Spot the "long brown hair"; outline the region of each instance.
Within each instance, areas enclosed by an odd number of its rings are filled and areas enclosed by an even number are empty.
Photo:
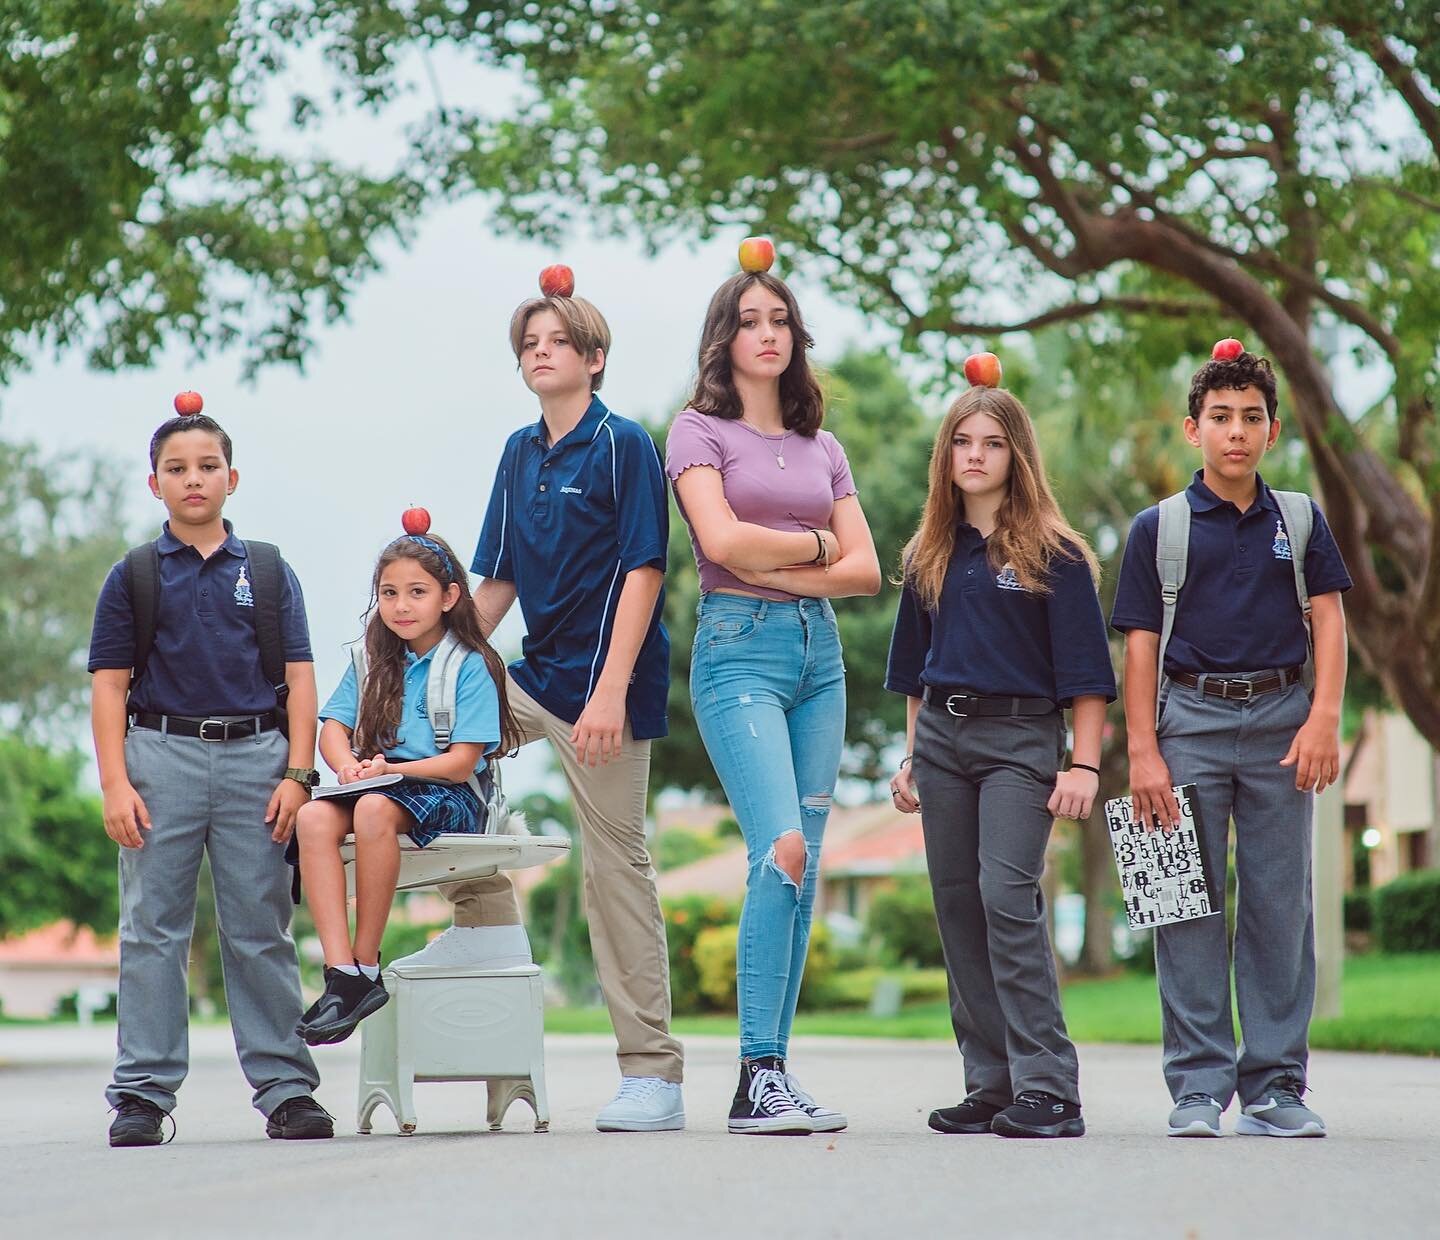
[[[783,424],[787,429],[812,438],[821,427],[824,412],[822,391],[809,366],[807,354],[815,342],[804,326],[797,302],[786,284],[765,272],[741,273],[727,279],[713,294],[704,320],[698,354],[696,386],[687,406],[702,413],[731,420],[739,418],[744,410],[733,380],[730,346],[740,330],[740,302],[745,292],[757,283],[783,301],[793,341],[791,360],[778,381]]]
[[[413,560],[441,585],[442,593],[451,583],[460,586],[460,599],[441,617],[445,627],[463,646],[482,654],[498,695],[501,728],[500,752],[515,750],[521,737],[507,698],[505,665],[486,638],[459,559],[449,545],[435,534],[427,534],[426,540],[442,550],[444,557],[409,535],[394,540],[382,551],[373,573],[371,598],[364,638],[368,671],[361,689],[352,745],[361,755],[379,752],[397,745],[403,699],[407,644],[384,623],[378,610],[378,591],[384,568],[402,559]]]
[[[996,527],[987,544],[987,558],[998,572],[1008,564],[1026,591],[1049,593],[1049,566],[1054,559],[1084,560],[1098,583],[1099,565],[1085,538],[1066,522],[1048,484],[1032,422],[1023,405],[1007,390],[973,386],[952,403],[937,432],[929,470],[929,489],[920,524],[902,552],[902,580],[913,586],[926,608],[937,608],[944,579],[954,548],[957,522],[964,517],[963,495],[954,478],[952,440],[960,424],[974,413],[985,413],[1002,425],[1012,450],[1007,494],[998,511]]]

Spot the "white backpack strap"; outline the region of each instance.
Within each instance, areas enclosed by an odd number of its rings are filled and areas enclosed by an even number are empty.
[[[365,683],[368,672],[368,660],[365,648],[365,642],[363,638],[347,646],[356,681],[356,701],[358,714],[359,704],[363,697]],[[359,756],[357,751],[352,747],[352,752]]]
[[[448,749],[455,722],[459,675],[469,651],[447,631],[432,653],[427,683],[426,706],[437,747],[441,751]]]
[[[1163,613],[1157,660],[1157,722],[1159,713],[1159,691],[1164,678],[1165,653],[1173,631],[1179,595],[1187,574],[1189,533],[1191,512],[1187,495],[1182,492],[1163,499],[1158,505],[1159,517],[1156,546],[1156,567],[1161,589]]]
[[[1303,492],[1271,490],[1279,507],[1289,543],[1297,599],[1306,633],[1306,657],[1302,679],[1306,689],[1313,689],[1314,674],[1313,639],[1311,624],[1312,608],[1304,571],[1304,562],[1313,525],[1313,512],[1311,498]]]

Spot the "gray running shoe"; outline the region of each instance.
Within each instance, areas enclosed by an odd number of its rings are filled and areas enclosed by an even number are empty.
[[[1297,1076],[1285,1075],[1273,1081],[1262,1096],[1243,1108],[1235,1129],[1237,1134],[1282,1137],[1324,1137],[1326,1133],[1325,1123],[1321,1117],[1303,1104],[1301,1096],[1305,1089],[1304,1083]]]
[[[1202,1093],[1193,1093],[1181,1097],[1170,1114],[1168,1124],[1168,1135],[1172,1137],[1217,1137],[1221,1135],[1220,1120],[1222,1109],[1219,1103],[1211,1097]]]

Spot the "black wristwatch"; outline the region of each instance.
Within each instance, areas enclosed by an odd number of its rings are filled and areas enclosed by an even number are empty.
[[[283,777],[298,782],[308,789],[318,786],[320,782],[320,778],[318,770],[314,768],[296,768],[292,767],[286,769]]]

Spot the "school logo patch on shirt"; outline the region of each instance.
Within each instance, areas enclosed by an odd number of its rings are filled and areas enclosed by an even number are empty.
[[[1293,557],[1289,539],[1281,520],[1277,519],[1276,524],[1276,530],[1272,547],[1274,558],[1278,560],[1291,561]]]
[[[1018,591],[1023,591],[1024,587],[1018,578],[1012,565],[1006,564],[996,576],[996,586],[1002,589]]]
[[[254,603],[251,585],[246,574],[246,565],[242,563],[238,573],[234,589],[234,598],[238,606],[253,607]]]
[[[578,495],[583,494],[583,490],[580,488],[572,486],[562,486],[560,490],[562,494],[569,494]]]

